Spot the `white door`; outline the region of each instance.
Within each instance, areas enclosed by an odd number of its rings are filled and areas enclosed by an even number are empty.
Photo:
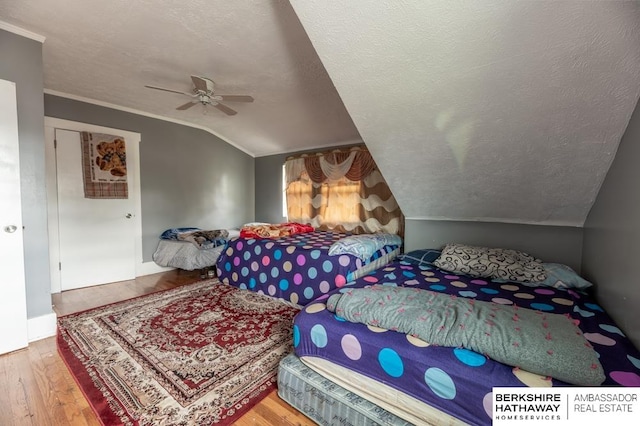
[[[0,262],[2,274],[2,297],[0,297],[0,354],[26,347],[28,342],[23,240],[20,183],[19,152],[15,83],[0,79],[0,198],[2,205],[0,209]]]
[[[59,252],[59,266],[61,290],[66,290],[107,283],[134,279],[136,275],[136,211],[135,198],[131,194],[135,173],[131,173],[135,166],[133,161],[127,161],[128,173],[129,199],[94,199],[84,198],[84,193],[80,136],[78,131],[55,129],[55,153],[57,184]],[[125,138],[128,158],[133,151],[134,142]]]

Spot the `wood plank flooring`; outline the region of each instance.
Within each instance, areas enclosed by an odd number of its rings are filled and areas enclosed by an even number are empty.
[[[101,425],[57,351],[55,336],[30,343],[28,348],[0,356],[0,426],[46,426],[50,425],[69,426],[97,426]],[[199,272],[174,271],[140,277],[134,280],[68,291],[53,295],[54,312],[59,316],[81,311],[126,299],[195,282],[200,279]],[[275,390],[236,422],[237,426],[258,425],[264,426],[281,425],[311,425],[315,423],[280,399]]]

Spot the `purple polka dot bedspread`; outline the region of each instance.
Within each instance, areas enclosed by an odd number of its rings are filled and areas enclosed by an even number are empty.
[[[328,255],[331,244],[350,234],[318,230],[310,233],[302,233],[275,239],[246,239],[242,238],[232,239],[217,260],[216,267],[219,279],[224,283],[284,300],[293,304],[303,306],[320,296],[343,286],[352,279],[356,271],[397,249],[396,245],[387,245],[378,250],[366,261],[350,254]]]
[[[558,380],[533,374],[489,359],[483,355],[466,349],[434,346],[418,338],[397,332],[346,321],[327,310],[324,302],[330,295],[324,295],[305,307],[294,319],[294,346],[296,355],[319,357],[373,378],[410,395],[442,411],[471,424],[491,424],[492,386],[518,387],[571,386]],[[561,314],[569,314],[577,323],[586,338],[598,354],[606,376],[603,386],[640,386],[640,354],[604,310],[587,294],[570,289],[562,290],[549,287],[530,287],[513,283],[499,283],[488,280],[452,274],[430,266],[419,266],[397,260],[334,291],[339,292],[354,288],[377,284],[418,288],[502,304],[516,304],[521,307]]]

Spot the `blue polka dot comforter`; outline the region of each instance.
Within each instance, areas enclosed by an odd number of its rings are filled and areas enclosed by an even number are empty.
[[[349,322],[327,310],[324,302],[330,295],[324,295],[300,311],[294,321],[294,345],[296,355],[320,357],[385,383],[470,424],[491,424],[492,387],[531,386],[570,386],[558,380],[533,374],[489,359],[483,355],[466,349],[434,346],[416,337],[363,324]],[[430,266],[419,266],[400,261],[396,261],[333,291],[344,292],[351,288],[368,286],[377,284],[418,288],[506,305],[516,304],[522,307],[548,312],[570,315],[599,355],[606,377],[603,386],[640,386],[640,353],[597,303],[585,293],[546,287],[532,287],[511,283],[499,283],[488,280],[452,274]]]
[[[242,238],[232,239],[218,259],[216,265],[219,279],[224,283],[282,299],[295,305],[304,306],[318,297],[344,285],[352,279],[356,271],[399,248],[399,245],[387,245],[376,251],[367,261],[351,254],[329,255],[329,250],[334,243],[350,234],[316,230],[308,233],[302,233],[275,239],[248,239]]]

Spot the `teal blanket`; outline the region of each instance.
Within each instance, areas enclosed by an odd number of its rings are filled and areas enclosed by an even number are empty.
[[[606,379],[598,356],[571,318],[563,315],[546,313],[510,305],[503,305],[416,289],[375,285],[368,288],[353,289],[340,294],[334,294],[327,300],[327,309],[349,321],[367,324],[416,336],[434,345],[466,348],[482,354],[494,360],[544,376],[549,376],[568,383],[583,386],[598,386]]]

